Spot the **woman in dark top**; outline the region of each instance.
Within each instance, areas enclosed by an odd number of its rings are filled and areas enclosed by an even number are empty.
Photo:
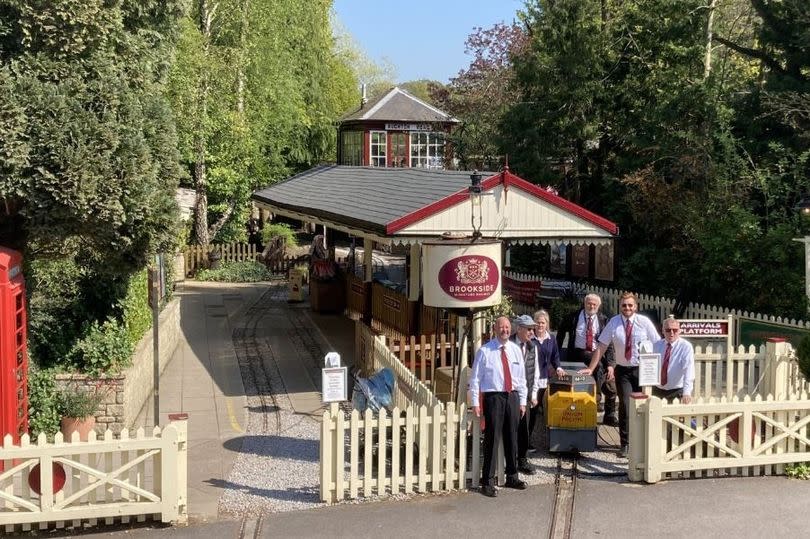
[[[534,313],[533,319],[537,325],[534,331],[535,335],[534,338],[537,342],[537,367],[540,371],[540,391],[538,394],[538,400],[542,403],[542,397],[548,385],[548,377],[554,373],[558,376],[563,376],[566,372],[561,368],[560,359],[560,355],[556,340],[549,332],[549,316],[547,311],[541,309]]]

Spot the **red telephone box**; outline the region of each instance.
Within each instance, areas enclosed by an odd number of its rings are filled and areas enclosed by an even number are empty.
[[[27,320],[25,304],[25,287],[22,272],[22,257],[19,252],[0,246],[0,440],[7,434],[11,434],[15,443],[19,443],[20,436],[28,431],[28,399],[27,386],[28,368],[27,345]]]

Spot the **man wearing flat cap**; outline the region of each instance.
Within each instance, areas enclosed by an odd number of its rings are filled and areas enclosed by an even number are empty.
[[[539,372],[536,349],[533,339],[533,330],[537,325],[530,315],[520,315],[512,322],[516,332],[509,339],[521,348],[524,360],[527,388],[527,403],[529,407],[528,413],[521,417],[518,425],[517,440],[517,463],[519,472],[532,476],[536,470],[528,463],[527,456],[531,435],[533,431],[539,408],[538,400]]]

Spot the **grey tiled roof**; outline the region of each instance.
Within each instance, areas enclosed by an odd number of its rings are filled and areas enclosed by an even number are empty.
[[[385,234],[387,224],[470,186],[470,171],[433,170],[414,168],[391,168],[324,165],[306,171],[277,184],[256,191],[252,196],[255,200],[282,207],[286,209],[323,217],[370,231]],[[481,172],[484,179],[496,173]]]
[[[345,115],[339,121],[343,122],[353,120],[368,120],[406,122],[447,122],[458,123],[457,119],[425,102],[398,87],[394,87],[377,98],[370,101],[358,109]]]

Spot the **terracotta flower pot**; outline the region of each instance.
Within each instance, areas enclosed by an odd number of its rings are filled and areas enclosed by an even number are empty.
[[[95,423],[95,416],[89,416],[84,418],[68,417],[62,417],[61,422],[61,432],[66,442],[71,441],[73,432],[79,432],[79,441],[87,441],[89,433],[94,429]]]

